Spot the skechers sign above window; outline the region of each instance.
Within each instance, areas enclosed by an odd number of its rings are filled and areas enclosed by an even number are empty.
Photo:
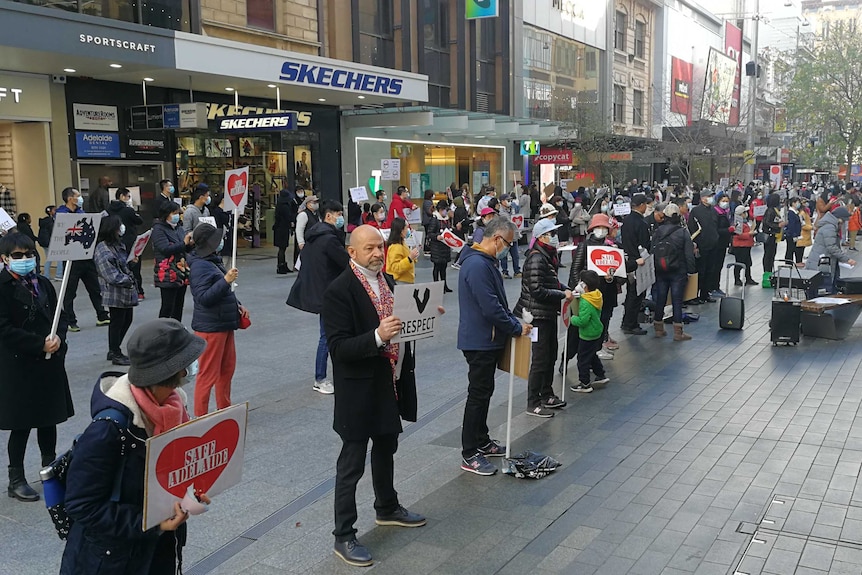
[[[250,116],[241,116],[221,119],[219,123],[218,130],[222,132],[244,132],[265,131],[269,132],[276,131],[291,131],[296,129],[297,125],[297,117],[295,112],[287,112],[285,113],[252,115]]]
[[[401,95],[404,80],[388,76],[371,74],[331,67],[312,65],[290,61],[286,61],[282,66],[280,80],[311,86],[318,86],[329,87],[352,91],[386,95]]]

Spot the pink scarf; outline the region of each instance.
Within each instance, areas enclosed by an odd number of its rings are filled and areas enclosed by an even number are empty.
[[[394,297],[389,287],[384,278],[382,273],[378,273],[377,277],[379,289],[380,297],[377,296],[371,286],[368,279],[351,259],[350,265],[353,272],[365,290],[372,302],[377,312],[379,320],[381,320],[392,315],[394,307]],[[395,374],[399,351],[399,344],[395,343],[387,342],[383,350],[383,355],[389,359],[392,370],[393,378],[393,383],[395,380]]]
[[[154,426],[153,435],[158,435],[188,421],[189,417],[179,394],[174,390],[162,405],[155,398],[150,388],[141,388],[134,386],[130,386],[131,390],[136,402],[146,417]]]

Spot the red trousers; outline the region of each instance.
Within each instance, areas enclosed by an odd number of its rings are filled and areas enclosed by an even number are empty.
[[[201,416],[208,413],[211,388],[215,387],[215,395],[217,410],[231,406],[230,396],[232,379],[236,364],[235,337],[235,331],[208,333],[195,331],[196,335],[206,340],[206,347],[199,359],[199,370],[196,378],[194,398],[194,416]]]

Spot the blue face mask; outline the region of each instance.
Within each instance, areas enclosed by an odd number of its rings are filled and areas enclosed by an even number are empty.
[[[17,275],[24,276],[34,272],[36,265],[36,258],[22,258],[20,259],[11,259],[9,265],[9,269]]]
[[[121,236],[125,235],[126,229],[124,224],[121,224],[119,231],[119,235]]]
[[[344,227],[345,220],[343,216],[338,216],[336,220],[335,226],[340,229]]]
[[[84,204],[84,199],[82,196],[78,196],[76,200],[76,201],[78,208],[82,208]]]
[[[180,218],[179,214],[173,214],[170,219],[170,223],[174,224],[172,225],[176,225],[179,223],[180,219]]]
[[[208,196],[206,200],[205,205],[210,205],[211,203],[212,197],[210,196]]]
[[[224,239],[222,239],[219,243],[215,251],[217,252],[221,252],[224,247]]]
[[[169,193],[173,195],[175,192],[175,188],[172,184],[169,188]]]

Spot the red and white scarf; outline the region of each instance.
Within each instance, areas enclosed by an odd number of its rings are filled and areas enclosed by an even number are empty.
[[[358,266],[351,260],[350,267],[368,295],[377,312],[378,317],[381,321],[385,318],[393,315],[394,305],[394,296],[387,283],[384,278],[383,274],[378,272],[377,277],[379,289],[379,297],[372,288],[368,278]],[[382,353],[389,361],[391,366],[393,377],[393,383],[395,380],[396,366],[399,355],[399,344],[390,342],[387,342],[384,347]]]

